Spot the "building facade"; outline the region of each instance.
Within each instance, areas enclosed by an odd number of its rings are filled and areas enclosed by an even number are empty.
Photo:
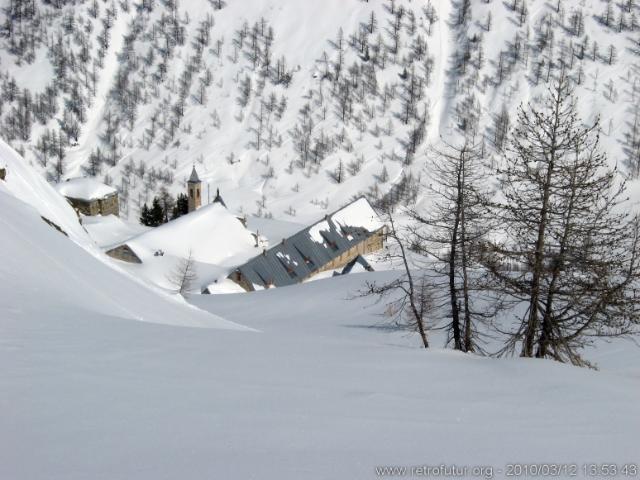
[[[193,212],[201,206],[202,200],[202,183],[198,175],[194,166],[190,177],[187,183],[188,191],[188,212]]]
[[[78,212],[88,216],[103,215],[112,215],[119,216],[119,201],[117,189],[99,182],[92,178],[74,178],[58,184],[56,188]]]
[[[103,215],[103,216],[110,215],[119,216],[119,204],[118,193],[113,194],[100,199],[89,200],[67,197],[67,199],[74,208],[81,213],[88,216]]]

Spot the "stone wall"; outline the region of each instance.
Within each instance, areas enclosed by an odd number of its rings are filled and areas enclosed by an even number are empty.
[[[88,216],[105,215],[114,215],[119,216],[119,205],[118,196],[117,193],[104,198],[90,201],[71,198],[67,198],[70,204],[81,213]]]
[[[364,255],[381,250],[384,246],[384,229],[379,229],[379,230],[362,242],[361,242],[334,259],[320,268],[316,273],[342,268],[359,255]]]
[[[99,206],[98,201],[93,201],[91,202],[79,199],[67,198],[70,204],[79,212],[85,215],[89,216],[93,216],[99,214]]]
[[[140,259],[135,253],[129,246],[125,244],[110,250],[105,253],[110,257],[126,262],[139,264],[143,262]]]
[[[201,196],[201,183],[188,183],[188,212],[194,211],[200,207],[202,199]]]
[[[119,202],[117,193],[107,197],[99,201],[99,210],[102,215],[112,215],[119,216]]]

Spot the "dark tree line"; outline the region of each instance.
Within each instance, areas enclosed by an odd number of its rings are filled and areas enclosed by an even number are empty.
[[[152,201],[151,208],[145,202],[141,209],[140,219],[140,224],[152,227],[156,227],[168,222],[188,213],[188,199],[186,194],[181,193],[174,199],[165,189],[160,196],[156,196]]]

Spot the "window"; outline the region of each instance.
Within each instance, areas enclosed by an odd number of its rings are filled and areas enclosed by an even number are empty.
[[[314,270],[316,266],[315,265],[315,264],[309,256],[303,254],[300,249],[296,246],[295,248],[297,252],[303,260],[305,264],[308,267],[312,270]]]
[[[287,272],[291,279],[292,278],[293,279],[297,277],[297,275],[292,267],[288,265],[278,256],[278,259]]]
[[[325,241],[331,248],[333,251],[337,251],[338,249],[336,242],[332,241],[326,236],[324,232],[320,232],[320,233]]]

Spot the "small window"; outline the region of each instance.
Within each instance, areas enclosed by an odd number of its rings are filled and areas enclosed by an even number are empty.
[[[293,279],[297,277],[297,275],[292,267],[288,265],[287,265],[279,256],[278,259],[287,272],[291,279],[292,278]]]
[[[313,270],[314,268],[315,270],[315,264],[310,257],[302,253],[300,249],[296,246],[295,248],[297,252],[303,260],[306,266]]]
[[[337,251],[338,249],[336,242],[332,241],[326,236],[324,232],[320,232],[327,245],[331,246],[330,247],[333,251]]]

